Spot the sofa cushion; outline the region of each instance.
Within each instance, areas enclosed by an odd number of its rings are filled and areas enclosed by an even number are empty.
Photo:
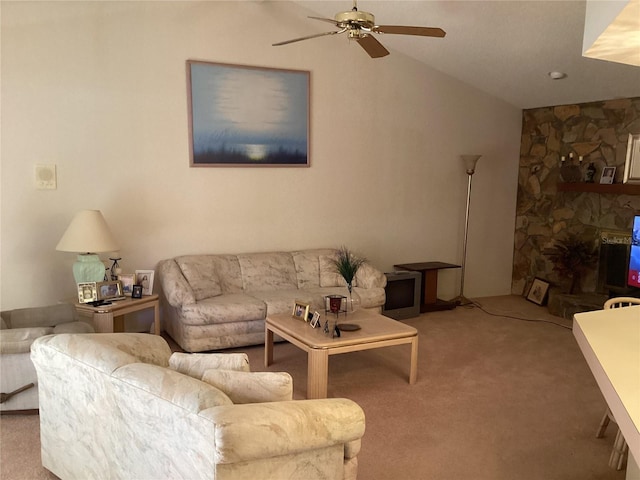
[[[292,256],[296,271],[298,287],[299,289],[303,289],[311,287],[316,287],[320,286],[320,268],[319,259],[320,255],[331,255],[332,250],[328,249],[317,249],[315,250],[309,250],[292,252]]]
[[[288,313],[292,313],[295,302],[299,302],[310,305],[312,310],[322,308],[323,303],[317,299],[318,298],[307,290],[290,289],[292,290],[267,291],[259,292],[251,292],[252,296],[262,301],[266,304],[267,315]]]
[[[239,261],[237,255],[214,255],[212,259],[219,278],[223,294],[243,293],[243,284],[242,273]]]
[[[275,252],[273,253],[263,253],[239,255],[238,258],[242,272],[243,288],[245,292],[258,291],[273,290],[294,289],[298,287],[295,267],[291,253]]]
[[[292,400],[293,394],[293,381],[291,375],[285,372],[244,372],[215,369],[210,369],[205,371],[202,377],[203,381],[217,388],[226,394],[234,404],[239,404],[286,401]]]
[[[233,403],[227,395],[216,387],[192,378],[170,369],[154,365],[142,363],[133,363],[121,367],[114,371],[112,376],[119,379],[125,384],[133,386],[150,394],[157,398],[163,399],[179,406],[192,413],[197,413],[208,408],[224,405],[229,405]],[[115,382],[111,384],[125,396],[128,389],[121,383]]]
[[[345,287],[346,283],[343,277],[337,271],[334,263],[335,255],[322,255],[319,257],[320,273],[320,287],[336,287],[340,286]]]
[[[189,325],[207,325],[234,322],[243,322],[260,319],[264,319],[266,315],[266,304],[258,299],[246,294],[228,294],[215,297],[209,298],[194,304],[184,305],[181,311],[182,322]]]
[[[93,327],[87,323],[79,321],[75,322],[69,322],[56,325],[53,329],[53,334],[68,333],[94,333],[95,331]]]
[[[222,290],[213,258],[211,255],[190,255],[186,256],[177,257],[176,261],[192,289],[194,293],[196,301],[220,295],[222,294]]]
[[[249,363],[248,356],[243,353],[206,353],[208,354],[174,352],[169,359],[169,367],[174,370],[197,379],[201,379],[205,371],[211,369],[218,369],[242,371],[249,372]]]

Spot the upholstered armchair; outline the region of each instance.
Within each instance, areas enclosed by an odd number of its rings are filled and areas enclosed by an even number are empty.
[[[32,355],[40,384],[40,407],[41,455],[43,466],[62,479],[81,478],[115,478],[157,479],[168,478],[234,480],[298,479],[302,480],[355,479],[357,475],[357,457],[365,427],[363,410],[349,399],[292,400],[292,379],[287,373],[251,372],[246,354],[196,354],[172,353],[163,337],[147,334],[115,333],[111,334],[61,335],[43,337],[33,342]]]
[[[93,327],[87,323],[79,321],[74,306],[69,304],[59,304],[50,306],[11,310],[0,312],[1,321],[0,338],[0,410],[5,411],[18,411],[38,409],[38,383],[35,369],[30,359],[30,348],[32,343],[36,338],[46,335],[57,333],[85,333],[94,332]]]

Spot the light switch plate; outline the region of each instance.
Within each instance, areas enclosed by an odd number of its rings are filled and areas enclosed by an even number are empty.
[[[56,164],[41,165],[35,165],[35,171],[36,189],[57,189],[56,168]]]

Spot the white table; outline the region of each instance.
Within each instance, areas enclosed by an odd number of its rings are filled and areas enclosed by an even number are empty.
[[[626,479],[640,479],[640,470],[637,465],[640,458],[640,305],[620,308],[580,313],[574,314],[573,332],[579,346],[611,411],[615,418],[629,447],[629,454]]]

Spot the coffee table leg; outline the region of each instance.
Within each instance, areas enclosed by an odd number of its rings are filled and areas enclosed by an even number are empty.
[[[316,399],[327,398],[328,366],[328,351],[325,349],[310,349],[308,352],[308,370],[307,393],[307,399]]]
[[[274,336],[273,332],[266,327],[265,328],[265,367],[267,367],[273,363],[273,350],[274,344],[273,340]]]
[[[418,336],[415,336],[411,343],[411,358],[409,380],[409,384],[415,384],[417,379],[418,359]]]

